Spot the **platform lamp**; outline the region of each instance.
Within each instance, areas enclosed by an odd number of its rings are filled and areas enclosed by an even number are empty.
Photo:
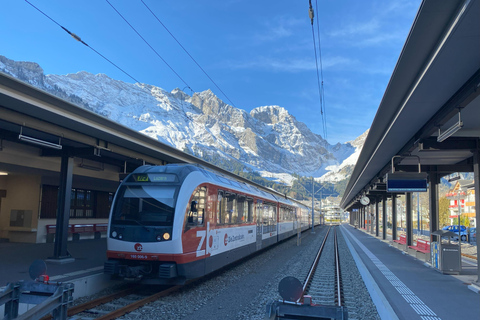
[[[23,134],[23,127],[20,127],[20,133],[18,137],[19,140],[29,143],[45,147],[61,150],[64,147],[60,144],[61,142],[61,138],[59,138],[59,142],[58,144],[43,140],[29,136]]]
[[[463,123],[461,120],[461,114],[459,110],[458,117],[459,115],[458,121],[449,128],[447,129],[442,133],[439,128],[438,132],[437,141],[438,142],[442,142],[449,138],[463,127]]]

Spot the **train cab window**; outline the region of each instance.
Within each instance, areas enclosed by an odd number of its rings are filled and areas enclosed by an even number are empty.
[[[112,224],[151,226],[169,226],[173,225],[174,212],[176,199],[176,193],[177,187],[163,186],[124,186],[118,191],[117,202],[114,207],[112,218]]]
[[[197,226],[203,226],[204,222],[205,215],[206,201],[207,188],[203,186],[196,189],[191,199],[189,206],[187,210],[187,219],[186,228],[188,229]]]

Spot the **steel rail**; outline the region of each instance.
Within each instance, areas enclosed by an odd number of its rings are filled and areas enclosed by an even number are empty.
[[[335,260],[336,278],[336,282],[337,290],[336,288],[337,300],[337,306],[342,306],[341,287],[341,280],[340,265],[339,256],[338,245],[336,227],[334,230],[334,240]]]
[[[175,286],[168,289],[162,291],[130,304],[126,306],[115,310],[111,312],[100,317],[96,318],[96,320],[112,320],[122,316],[139,308],[146,304],[156,300],[180,289],[185,286]]]
[[[320,257],[322,253],[331,228],[331,226],[330,225],[324,238],[321,246],[318,252],[317,253],[316,257],[304,282],[303,288],[302,289],[302,293],[301,297],[296,301],[298,302],[303,301],[303,297],[306,291],[310,284],[316,269]]]
[[[132,288],[129,288],[124,290],[113,293],[109,295],[98,298],[75,306],[69,307],[67,312],[67,316],[70,317],[87,310],[106,303],[118,298],[134,293],[140,290],[137,286]],[[52,315],[48,315],[41,318],[41,320],[49,320],[53,318]]]
[[[74,315],[95,307],[106,303],[121,297],[127,296],[127,295],[138,292],[140,288],[134,287],[136,288],[131,288],[127,289],[96,299],[72,307],[68,309],[67,315],[69,316],[73,316]]]

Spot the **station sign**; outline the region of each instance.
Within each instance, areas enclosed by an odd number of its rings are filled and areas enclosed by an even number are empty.
[[[461,177],[460,173],[456,172],[454,173],[453,173],[447,176],[446,178],[448,182],[452,182],[458,180],[462,179],[461,178]]]
[[[387,173],[387,192],[393,192],[397,193],[404,192],[427,192],[427,173],[421,172],[417,173],[407,172],[395,172],[393,173]]]

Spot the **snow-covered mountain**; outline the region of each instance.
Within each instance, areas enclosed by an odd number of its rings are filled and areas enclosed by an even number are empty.
[[[351,176],[351,174],[360,154],[369,131],[369,129],[354,140],[346,143],[355,147],[355,152],[350,155],[339,165],[328,166],[326,169],[328,172],[319,179],[316,180],[320,181],[324,181],[335,182],[347,179]]]
[[[83,71],[75,74],[59,75],[45,75],[42,68],[34,62],[16,62],[0,55],[0,70],[44,90],[140,132],[150,137],[207,160],[220,159],[237,162],[247,169],[259,172],[262,176],[288,183],[292,182],[292,175],[313,176],[324,181],[338,181],[350,175],[367,133],[353,141],[342,144],[331,145],[319,135],[315,134],[303,123],[298,121],[286,110],[279,106],[264,106],[253,109],[250,113],[233,107],[225,103],[209,90],[189,95],[178,89],[168,92],[158,87],[141,83],[132,84],[113,79],[103,74],[94,75]]]

